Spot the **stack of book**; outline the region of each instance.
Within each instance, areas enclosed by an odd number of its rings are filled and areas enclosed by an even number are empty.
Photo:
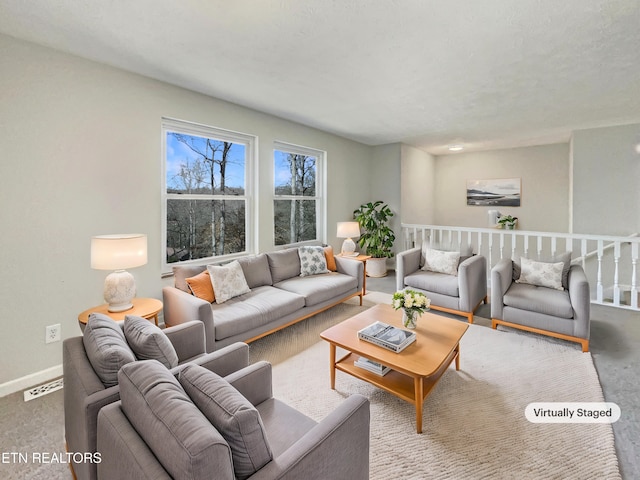
[[[354,363],[354,365],[372,372],[378,375],[383,376],[391,370],[390,368],[379,363],[364,357],[359,357]]]
[[[414,332],[404,330],[378,321],[359,331],[358,332],[358,337],[363,340],[373,343],[394,352],[399,353],[416,340],[416,336]]]

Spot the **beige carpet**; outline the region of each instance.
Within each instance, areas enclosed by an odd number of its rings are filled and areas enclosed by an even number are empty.
[[[590,354],[582,354],[578,346],[534,335],[489,329],[487,320],[476,319],[476,324],[470,326],[461,343],[461,369],[458,373],[451,366],[424,404],[424,434],[415,434],[415,408],[389,394],[341,372],[337,373],[336,392],[329,389],[328,345],[317,337],[322,330],[366,308],[351,301],[251,345],[251,360],[267,359],[274,363],[274,394],[318,421],[350,394],[361,393],[371,400],[371,479],[620,479],[611,425],[604,424],[530,424],[523,413],[529,402],[562,402],[603,401],[603,395]],[[386,302],[388,295],[372,293],[366,297],[371,302]]]

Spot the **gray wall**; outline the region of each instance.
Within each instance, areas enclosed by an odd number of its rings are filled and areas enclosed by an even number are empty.
[[[640,232],[640,155],[636,149],[640,141],[640,124],[575,131],[572,140],[573,186],[573,233],[621,235],[627,235]]]
[[[433,224],[435,220],[435,206],[436,202],[435,189],[435,157],[423,151],[407,145],[402,145],[401,152],[401,213],[402,223],[417,224]]]
[[[0,319],[2,330],[2,361],[0,365],[0,393],[21,378],[40,371],[61,365],[61,343],[45,344],[45,326],[61,323],[63,337],[80,335],[77,313],[102,302],[102,285],[107,272],[91,270],[89,259],[90,236],[101,233],[147,233],[149,240],[149,264],[131,271],[137,282],[138,296],[161,298],[161,287],[172,280],[161,278],[161,117],[167,116],[258,135],[259,211],[259,251],[273,249],[272,164],[273,141],[279,140],[327,151],[328,194],[327,240],[338,249],[342,241],[335,238],[335,222],[351,218],[352,209],[370,198],[372,148],[326,133],[116,69],[0,35],[2,63],[0,70],[0,143],[3,155],[0,165],[0,223],[2,227],[0,297]]]
[[[394,252],[401,248],[402,244],[399,240],[401,232],[401,195],[400,191],[401,179],[401,144],[396,143],[379,146],[373,148],[373,153],[371,171],[376,173],[371,177],[371,184],[370,197],[367,201],[375,201],[380,200],[389,205],[395,216],[391,219],[390,226],[394,231],[396,236],[396,240],[394,244]],[[387,261],[388,268],[392,268],[395,263],[395,259],[393,258]]]
[[[478,179],[507,178],[521,177],[521,207],[501,207],[497,209],[502,213],[512,215],[519,218],[518,228],[523,230],[569,232],[569,185],[570,181],[569,168],[569,144],[548,145],[489,151],[464,153],[436,157],[435,208],[435,224],[451,226],[488,227],[488,211],[490,207],[466,206],[466,180]]]

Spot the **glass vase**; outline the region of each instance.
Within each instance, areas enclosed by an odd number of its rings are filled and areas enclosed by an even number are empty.
[[[402,317],[403,326],[410,329],[415,329],[417,326],[417,322],[419,314],[417,311],[413,310],[403,309],[403,319]]]

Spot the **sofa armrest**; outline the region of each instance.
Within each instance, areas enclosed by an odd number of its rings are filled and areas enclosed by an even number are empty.
[[[460,263],[458,270],[458,277],[460,301],[460,310],[470,312],[486,297],[487,291],[486,258],[481,255],[475,255]]]
[[[215,327],[211,305],[206,301],[182,291],[174,287],[163,287],[164,320],[166,326],[171,327],[191,321],[198,320],[204,324],[205,332],[205,351],[212,352],[215,347]]]
[[[419,270],[420,266],[421,247],[416,247],[402,252],[401,252],[396,255],[396,290],[399,291],[405,288],[404,279],[406,276]]]
[[[365,480],[369,478],[370,416],[369,401],[358,393],[349,397],[293,445],[251,477],[251,479],[270,479],[277,478],[282,480],[307,479],[342,479]]]
[[[572,265],[569,270],[568,277],[568,286],[569,294],[574,314],[574,336],[581,338],[590,338],[590,289],[586,275],[582,267],[578,265]]]
[[[197,358],[190,360],[190,363],[194,363],[203,367],[210,371],[214,372],[220,376],[225,377],[239,370],[243,369],[249,365],[249,346],[241,342],[236,342],[213,352],[205,354]]]
[[[270,363],[265,361],[260,361],[242,369],[225,376],[225,379],[255,406],[273,397],[272,388],[272,368]]]
[[[490,303],[491,307],[491,318],[502,319],[503,315],[503,306],[504,308],[503,298],[506,292],[511,285],[513,280],[513,267],[511,259],[502,259],[491,269],[491,299]]]
[[[336,256],[335,259],[336,262],[337,272],[357,278],[358,282],[357,290],[361,292],[363,287],[364,281],[364,266],[362,262],[351,259],[347,259],[340,257]]]
[[[170,341],[176,351],[178,358],[178,362],[182,363],[188,360],[202,355],[206,352],[204,324],[200,321],[194,320],[188,322],[165,328],[163,331]]]

